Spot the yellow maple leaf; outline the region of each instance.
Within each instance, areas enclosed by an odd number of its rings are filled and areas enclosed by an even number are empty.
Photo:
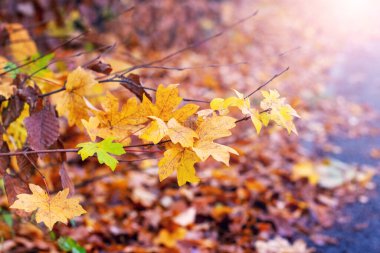
[[[261,117],[260,119],[260,114],[256,109],[252,108],[251,107],[249,98],[245,98],[243,94],[235,90],[234,91],[237,97],[230,97],[226,99],[218,98],[213,99],[210,103],[210,108],[219,112],[219,115],[227,115],[229,111],[229,107],[236,107],[240,109],[242,113],[243,114],[250,117],[253,124],[258,134],[260,133],[262,126]]]
[[[48,195],[47,192],[37,185],[29,184],[29,187],[32,193],[33,194],[21,194],[17,195],[17,199],[10,208],[20,209],[27,212],[31,212],[37,210],[36,215],[36,219],[37,223],[43,222],[51,230],[56,222],[61,222],[67,224],[67,220],[73,218],[82,214],[86,213],[86,212],[79,203],[80,199],[78,198],[67,198],[69,193],[69,189],[67,188],[59,192],[53,197]]]
[[[192,147],[194,142],[194,138],[198,138],[198,134],[191,129],[182,125],[174,118],[173,118],[169,120],[167,124],[168,128],[168,135],[174,144],[179,143],[183,147]]]
[[[35,42],[32,40],[28,32],[21,24],[17,23],[8,23],[10,24],[5,24],[5,28],[7,29],[9,35],[10,45],[11,54],[15,61],[21,62],[30,57],[37,54],[38,52]]]
[[[181,186],[185,184],[186,182],[195,183],[199,182],[199,178],[196,175],[195,171],[194,164],[199,161],[198,157],[191,149],[185,148],[179,145],[174,145],[164,152],[164,157],[160,160],[158,164],[159,170],[158,172],[160,181],[162,181],[171,175],[175,171],[177,171],[177,177],[178,185]]]
[[[69,126],[76,125],[81,125],[81,120],[89,118],[89,110],[86,104],[85,100],[85,96],[90,94],[95,87],[97,83],[93,75],[89,72],[79,67],[73,71],[74,72],[69,73],[65,87],[65,91],[58,93],[54,95],[54,101],[56,101],[57,109],[60,116],[65,116],[68,120]]]
[[[169,121],[171,118],[175,118],[178,122],[183,123],[192,115],[198,110],[199,106],[194,104],[187,104],[181,108],[177,109],[183,99],[178,95],[178,90],[177,85],[171,85],[164,87],[161,83],[157,89],[156,96],[156,100],[154,105],[146,96],[143,97],[142,110],[146,113],[146,117],[150,116],[154,116],[160,118],[165,122]]]
[[[130,136],[142,127],[139,126],[148,120],[143,114],[136,98],[130,98],[119,111],[119,103],[118,99],[109,93],[104,97],[102,98],[101,103],[103,110],[92,110],[96,117],[90,117],[89,121],[81,120],[88,133],[92,141],[95,141],[96,136],[103,138],[114,137],[116,141],[126,145],[130,144]]]
[[[188,136],[184,138],[179,136],[179,132],[185,132],[195,137],[194,133],[184,128],[180,128],[184,122],[198,110],[199,106],[192,104],[187,104],[181,108],[177,109],[183,99],[179,97],[177,85],[172,84],[166,87],[160,84],[157,90],[155,103],[152,103],[144,94],[143,100],[139,108],[141,114],[147,118],[153,119],[143,130],[139,132],[139,137],[144,140],[151,141],[156,144],[163,138],[170,133],[170,134],[174,139],[174,143],[180,142],[187,146],[191,145],[190,142],[193,137]],[[172,129],[171,132],[166,124],[171,119],[176,120],[171,122]],[[178,131],[177,134],[174,132]]]
[[[164,137],[168,136],[174,144],[180,143],[182,147],[191,147],[194,142],[193,138],[198,138],[198,135],[191,129],[182,125],[174,118],[170,119],[167,124],[161,119],[153,116],[149,116],[153,121],[147,127],[143,129],[139,137],[144,140],[151,141],[155,144],[161,141]]]
[[[243,95],[235,90],[234,90],[237,96],[235,97],[230,97],[225,99],[219,98],[214,98],[210,103],[210,107],[211,109],[219,111],[220,116],[221,115],[227,115],[229,112],[229,107],[238,107],[239,109],[246,108],[248,102],[248,109],[249,107],[249,103],[250,103],[248,99],[244,99]]]
[[[277,90],[270,90],[268,91],[261,91],[264,98],[261,102],[260,105],[263,110],[270,110],[262,116],[262,120],[266,120],[265,121],[264,125],[268,124],[269,120],[273,120],[278,125],[287,129],[288,133],[295,132],[293,133],[298,134],[295,126],[293,122],[293,117],[300,117],[294,109],[290,105],[285,103],[285,98],[281,98]]]
[[[9,81],[5,80],[7,78],[0,78],[0,95],[4,97],[7,99],[11,97],[14,93],[14,89],[16,87],[10,83],[12,82],[7,82]]]
[[[145,128],[143,130],[139,136],[140,138],[144,140],[151,141],[155,144],[156,144],[162,140],[168,133],[168,128],[165,122],[161,119],[157,117],[151,116],[148,117],[152,119],[152,122]]]
[[[231,117],[227,116],[218,116],[214,115],[211,117],[207,118],[202,122],[201,122],[196,131],[198,135],[199,139],[194,144],[192,149],[201,160],[204,161],[211,155],[215,160],[222,162],[227,165],[229,165],[230,152],[231,153],[238,155],[237,151],[227,146],[216,143],[214,143],[214,140],[232,135],[230,129],[235,128],[235,119]]]

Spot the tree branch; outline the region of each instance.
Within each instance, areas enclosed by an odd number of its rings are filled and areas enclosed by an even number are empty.
[[[74,149],[61,149],[41,150],[21,151],[20,151],[5,153],[0,153],[0,157],[3,156],[25,156],[29,154],[33,154],[52,153],[77,153],[80,149],[81,148],[76,148]],[[130,152],[147,153],[160,153],[163,151],[159,150],[143,150],[133,149],[129,149],[127,148],[131,146],[125,146],[124,148],[126,152]],[[154,144],[157,145],[159,144]]]
[[[228,26],[226,28],[219,32],[203,39],[199,41],[193,43],[185,47],[174,52],[169,54],[162,58],[138,65],[133,66],[123,71],[123,70],[113,73],[115,75],[119,74],[124,75],[132,71],[137,69],[146,68],[155,64],[164,62],[178,55],[187,50],[198,47],[206,43],[211,40],[223,35],[224,34],[228,31],[234,28],[238,25],[244,22],[257,15],[259,11],[255,11],[255,12],[251,14],[244,18],[243,18]]]

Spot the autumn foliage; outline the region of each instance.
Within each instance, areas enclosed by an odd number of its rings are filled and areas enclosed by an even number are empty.
[[[235,96],[224,98],[215,98],[205,107],[200,108],[196,100],[187,99],[186,103],[180,95],[181,86],[176,84],[165,85],[159,84],[151,97],[134,76],[124,76],[127,72],[120,74],[110,72],[112,65],[100,63],[88,69],[78,66],[74,70],[57,73],[47,68],[54,59],[54,54],[40,55],[35,44],[30,38],[27,31],[19,24],[6,24],[11,44],[11,59],[2,58],[2,81],[0,87],[2,118],[2,147],[0,172],[3,177],[11,208],[32,212],[36,210],[36,222],[43,222],[51,230],[56,222],[64,222],[84,213],[78,198],[68,198],[69,189],[65,188],[54,196],[31,182],[27,176],[27,169],[38,170],[37,157],[30,158],[36,154],[43,160],[53,159],[48,156],[76,151],[83,161],[95,156],[99,163],[107,165],[112,170],[117,170],[118,159],[124,154],[130,152],[143,152],[147,148],[147,152],[158,152],[163,154],[158,163],[158,176],[161,182],[176,172],[179,187],[189,182],[197,184],[200,180],[196,172],[195,165],[212,158],[229,166],[230,154],[239,155],[238,151],[230,146],[219,144],[220,140],[233,134],[233,128],[241,121],[250,120],[258,135],[263,126],[267,126],[272,122],[284,128],[289,132],[298,133],[292,120],[299,115],[279,94],[276,90],[262,91],[262,99],[254,101],[259,106],[252,106],[251,98],[261,87],[246,96],[237,91]],[[87,133],[91,141],[76,144],[77,149],[64,149],[59,137],[59,121],[65,119],[69,126],[75,126]],[[107,90],[107,82],[129,83],[127,88],[137,95],[122,102],[118,97]],[[240,118],[236,118],[230,115],[230,111],[235,109],[240,110]],[[56,91],[47,84],[51,83],[63,83]],[[22,158],[11,164],[10,157],[14,155]],[[62,164],[66,159],[63,155],[57,158]],[[23,186],[10,183],[17,179]],[[15,43],[14,41],[28,39],[25,43]],[[69,181],[67,176],[61,175],[63,181]],[[26,61],[25,64],[15,65],[21,61]]]

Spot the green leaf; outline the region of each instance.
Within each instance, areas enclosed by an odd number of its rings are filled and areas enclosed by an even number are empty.
[[[40,59],[37,60],[37,61],[30,64],[23,68],[22,71],[29,75],[33,74],[36,76],[44,76],[47,72],[51,71],[47,69],[47,66],[49,63],[54,57],[55,56],[54,53],[52,53],[46,55]],[[31,56],[31,59],[29,60],[34,60],[41,56],[40,55],[38,52],[38,54]]]
[[[72,253],[86,253],[86,250],[82,247],[78,245],[78,246],[72,249]]]
[[[86,250],[78,244],[75,240],[70,237],[60,237],[57,242],[60,249],[66,252],[79,253],[86,253]]]
[[[13,220],[12,216],[9,212],[5,211],[2,213],[2,217],[4,221],[9,227],[13,227]]]
[[[54,239],[55,241],[57,236],[56,233],[54,231],[49,231],[49,235],[50,239],[54,241]]]
[[[14,79],[17,75],[19,72],[20,74],[20,69],[17,68],[17,65],[12,62],[7,62],[4,67],[3,69],[6,71],[8,71],[12,69],[15,69],[9,72],[10,77]]]
[[[109,154],[118,155],[126,154],[122,144],[113,142],[114,138],[109,137],[98,143],[92,142],[81,143],[76,146],[82,148],[78,152],[82,159],[83,160],[87,159],[88,157],[92,156],[96,153],[98,160],[100,164],[105,164],[111,168],[113,172],[114,171],[118,162],[115,158]]]
[[[72,241],[76,242],[71,238],[69,237],[60,237],[57,242],[58,242],[58,245],[60,249],[66,252],[67,252],[71,251],[72,247]]]

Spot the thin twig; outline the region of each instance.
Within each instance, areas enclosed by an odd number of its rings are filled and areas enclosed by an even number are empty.
[[[78,57],[82,55],[91,53],[96,50],[103,50],[105,51],[101,53],[94,59],[89,61],[91,62],[91,61],[99,59],[101,56],[113,48],[115,44],[112,45],[108,45],[97,48],[90,51],[81,51],[69,56],[61,58],[55,59],[54,59],[44,66],[39,69],[35,71],[31,74],[27,76],[27,78],[23,81],[25,81],[32,78],[33,76],[37,74],[41,71],[48,68],[51,65],[57,62],[62,61],[67,61],[72,58]]]
[[[247,62],[236,62],[238,63],[222,64],[213,64],[197,66],[178,67],[174,66],[148,66],[144,68],[149,69],[158,69],[169,70],[173,70],[180,71],[197,69],[212,68],[227,67],[239,65],[250,64]]]
[[[65,85],[59,89],[46,93],[39,95],[40,98],[46,97],[63,91],[66,89]]]
[[[239,123],[243,121],[249,120],[251,117],[252,116],[246,116],[240,119],[235,121],[235,124]],[[264,110],[259,112],[260,114],[263,113],[271,111],[271,108]]]
[[[248,95],[245,98],[245,99],[248,98],[264,87],[274,80],[275,79],[283,74],[290,69],[289,68],[288,66],[287,68],[276,74],[271,78],[263,84],[258,87],[258,88],[253,91]]]
[[[187,50],[198,47],[213,39],[214,39],[224,34],[228,31],[234,28],[238,25],[244,22],[257,15],[259,11],[255,11],[255,12],[246,17],[241,19],[230,25],[221,31],[203,39],[199,41],[193,43],[185,47],[174,52],[169,54],[162,58],[138,65],[133,66],[123,71],[120,71],[113,73],[114,75],[119,74],[124,75],[134,70],[148,67],[158,63],[162,63],[178,55]]]

